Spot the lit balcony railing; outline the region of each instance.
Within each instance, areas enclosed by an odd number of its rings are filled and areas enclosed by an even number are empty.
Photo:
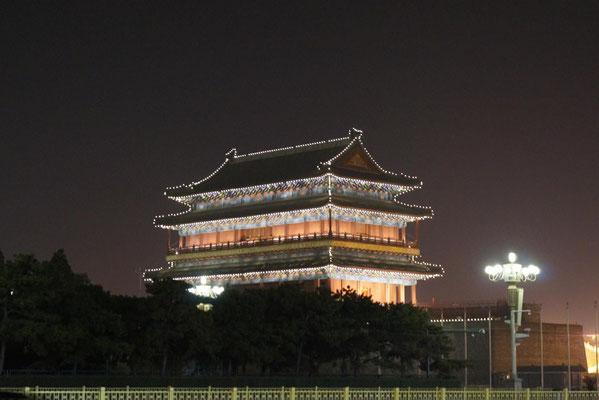
[[[359,242],[399,247],[412,248],[417,247],[417,242],[413,241],[406,241],[389,238],[383,238],[364,235],[357,235],[344,233],[340,234],[336,233],[328,234],[313,233],[315,234],[294,235],[285,237],[253,238],[245,240],[187,246],[183,247],[177,246],[169,248],[168,253],[170,255],[232,249],[273,245],[280,244],[326,240],[331,239],[355,242]]]

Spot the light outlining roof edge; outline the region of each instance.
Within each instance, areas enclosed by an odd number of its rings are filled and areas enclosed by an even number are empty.
[[[231,159],[227,158],[226,158],[224,162],[215,170],[210,174],[204,178],[196,182],[189,184],[182,184],[177,186],[167,187],[166,190],[173,190],[178,189],[183,187],[187,187],[190,188],[203,182],[209,179],[213,176],[217,174],[229,161]],[[234,155],[236,151],[235,147],[225,154],[227,155],[232,153],[232,151]],[[164,192],[164,195],[167,196],[167,192]]]
[[[326,165],[331,166],[332,162],[340,157],[353,145],[355,141],[359,142],[361,147],[365,152],[369,158],[381,172],[391,175],[396,176],[400,176],[405,177],[411,179],[419,180],[419,178],[415,176],[411,176],[400,172],[399,174],[385,169],[380,166],[374,159],[362,141],[363,131],[355,128],[351,128],[349,132],[353,131],[359,133],[353,139],[340,153],[336,155],[332,158],[327,161],[322,163],[322,165]],[[421,180],[417,186],[422,187],[423,183]]]
[[[309,208],[290,211],[277,212],[262,214],[251,215],[242,217],[226,218],[197,222],[190,222],[182,224],[164,225],[157,225],[155,219],[181,215],[187,212],[182,212],[174,215],[160,216],[155,217],[153,223],[155,227],[166,229],[179,229],[195,225],[203,225],[239,221],[254,218],[252,219],[267,217],[277,215],[287,215],[304,212],[311,211],[325,210],[358,211],[367,214],[376,214],[388,216],[397,216],[406,217],[405,220],[411,222],[418,220],[422,220],[431,219],[433,215],[429,216],[416,216],[408,214],[366,210],[361,208],[341,207],[330,202],[320,207]]]
[[[342,180],[347,180],[367,184],[379,185],[382,187],[387,187],[399,191],[396,195],[405,194],[413,190],[422,188],[422,182],[415,185],[403,185],[376,181],[372,181],[361,179],[337,175],[330,172],[325,172],[324,174],[314,177],[300,178],[292,180],[261,184],[252,186],[218,190],[198,193],[182,196],[167,196],[168,199],[176,201],[182,204],[189,205],[189,200],[193,200],[200,196],[207,196],[215,194],[224,193],[231,191],[240,191],[247,192],[262,187],[274,186],[286,184],[293,184],[302,181],[312,181],[329,177]]]
[[[250,153],[239,155],[235,155],[234,159],[235,158],[239,158],[248,157],[270,153],[280,151],[284,151],[303,148],[305,147],[333,143],[339,141],[346,140],[350,138],[349,136],[345,137],[330,139],[321,141],[298,145],[266,150]]]
[[[168,196],[166,191],[179,189],[184,187],[191,188],[204,182],[216,175],[230,160],[269,153],[297,149],[310,146],[333,143],[339,141],[346,140],[351,138],[351,131],[358,132],[357,136],[353,138],[343,150],[335,156],[329,160],[320,164],[322,165],[331,165],[332,161],[338,158],[348,150],[357,139],[362,148],[366,153],[371,161],[375,164],[380,171],[387,174],[396,176],[400,175],[407,178],[414,179],[419,179],[418,177],[405,174],[400,172],[399,174],[394,172],[385,170],[376,162],[362,141],[363,131],[356,128],[350,128],[350,136],[309,143],[250,153],[238,155],[236,147],[225,153],[226,159],[220,166],[209,175],[198,181],[187,184],[183,184],[175,186],[167,187],[164,195],[168,198],[184,204],[187,204],[180,199],[197,196],[199,194],[183,196]],[[224,189],[227,190],[237,190],[253,188],[261,185],[251,187],[232,189]],[[420,181],[414,188],[421,188],[424,182]],[[413,187],[405,185],[394,185],[402,187]],[[272,183],[274,184],[280,184],[285,182]],[[207,195],[214,192],[206,192]],[[320,165],[316,166],[320,170]]]
[[[208,280],[212,280],[252,276],[260,276],[272,274],[284,274],[288,275],[296,273],[323,272],[329,273],[334,272],[345,272],[343,271],[354,272],[356,275],[360,272],[368,272],[391,275],[401,275],[403,279],[424,280],[432,279],[443,276],[444,270],[440,273],[429,273],[408,271],[410,272],[382,270],[370,268],[346,267],[330,263],[326,265],[317,267],[298,268],[283,270],[276,270],[247,272],[243,273],[227,274],[202,275],[183,277],[174,277],[173,280],[187,281],[205,278]],[[155,272],[163,269],[157,268],[145,271],[149,272]],[[146,278],[144,273],[144,280],[151,281],[151,278]]]
[[[396,204],[408,207],[418,208],[432,212],[431,213],[431,217],[434,216],[434,211],[432,207],[430,206],[425,206],[413,204],[411,204],[403,202],[397,200],[398,194],[397,194],[393,196],[393,200]]]
[[[429,273],[407,272],[403,272],[405,273],[421,275],[426,275],[430,277],[426,279],[444,276],[445,270],[441,264],[437,264],[420,261],[415,260],[413,256],[412,263],[426,267],[433,267],[438,268],[442,271],[439,273]],[[142,273],[144,280],[152,280],[149,278],[145,278],[147,273],[157,272],[171,269],[172,265],[168,267],[161,267],[151,268],[145,269]],[[351,268],[349,267],[345,267],[337,266],[333,263],[332,258],[332,250],[333,249],[329,248],[329,263],[327,266],[319,267],[312,267],[312,269],[321,269],[328,266],[334,266],[340,268]],[[266,271],[262,273],[276,273],[282,271],[296,271],[305,270],[300,268],[289,270],[282,270]],[[370,268],[354,268],[353,269],[379,271],[381,270]],[[179,280],[200,278],[201,276],[196,277],[178,278],[173,278]],[[394,272],[392,271],[384,270],[384,272]],[[420,258],[420,255],[415,258]],[[304,269],[310,269],[309,267]],[[235,275],[234,273],[229,275]]]
[[[224,167],[226,163],[232,159],[236,159],[280,151],[290,150],[295,149],[299,149],[305,147],[323,144],[327,144],[349,139],[351,137],[347,136],[347,137],[336,138],[315,142],[280,148],[261,151],[252,153],[243,154],[237,155],[237,149],[233,148],[226,153],[225,154],[226,158],[224,162],[214,171],[209,175],[199,181],[188,184],[183,184],[166,188],[166,190],[173,190],[185,187],[190,188],[204,182],[214,176],[218,171]]]
[[[360,131],[354,128],[351,129],[353,130],[360,133],[349,142],[343,150],[336,155],[330,159],[321,163],[321,165],[327,165],[330,167],[331,163],[338,158],[344,154],[362,135],[362,131]],[[319,164],[318,169],[320,169],[320,165]]]

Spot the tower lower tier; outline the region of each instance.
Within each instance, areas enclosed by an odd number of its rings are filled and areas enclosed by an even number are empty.
[[[441,267],[418,262],[419,250],[390,244],[377,244],[324,237],[309,241],[288,242],[243,248],[223,249],[177,254],[167,256],[168,267],[146,271],[145,276],[147,280],[169,278],[186,281],[195,286],[202,286],[210,288],[222,288],[235,285],[261,285],[295,281],[327,282],[333,292],[349,286],[359,293],[372,295],[378,301],[387,302],[394,297],[397,302],[406,297],[387,293],[397,291],[399,287],[415,286],[418,281],[441,276],[443,271]]]

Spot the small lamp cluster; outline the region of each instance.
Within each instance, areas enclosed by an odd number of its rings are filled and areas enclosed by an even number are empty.
[[[530,281],[536,281],[536,276],[540,273],[540,269],[536,265],[531,265],[524,267],[520,264],[516,263],[517,257],[515,253],[510,252],[508,256],[509,263],[501,265],[500,263],[493,266],[490,265],[485,267],[485,272],[489,275],[489,279],[493,281],[504,280],[505,282],[512,283]]]

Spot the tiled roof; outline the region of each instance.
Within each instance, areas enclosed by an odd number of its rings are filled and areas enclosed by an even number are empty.
[[[394,174],[378,168],[369,170],[356,168],[349,168],[334,163],[323,165],[355,146],[362,146],[359,134],[355,130],[350,132],[349,137],[304,145],[300,145],[286,148],[243,155],[237,155],[234,149],[227,153],[225,162],[212,174],[198,182],[167,189],[165,193],[170,197],[188,196],[208,192],[282,182],[298,179],[317,177],[329,172],[335,173],[340,176],[408,186],[416,186],[421,183],[417,178]]]

